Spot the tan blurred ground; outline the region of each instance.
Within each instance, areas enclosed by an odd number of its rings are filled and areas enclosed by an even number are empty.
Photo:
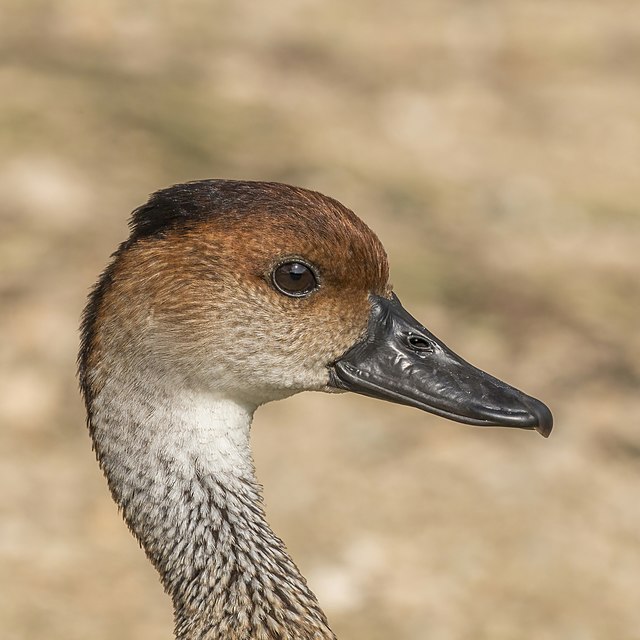
[[[554,410],[558,427],[548,442],[531,433],[474,429],[364,398],[308,394],[260,410],[254,430],[255,452],[271,520],[315,589],[341,639],[522,640],[632,640],[640,637],[640,3],[620,0],[539,0],[350,2],[305,0],[271,2],[4,0],[0,12],[0,637],[7,640],[170,639],[171,610],[153,571],[121,522],[92,456],[74,376],[77,322],[87,290],[126,231],[127,214],[158,187],[188,179],[217,176],[281,180],[321,190],[355,209],[377,231],[390,253],[396,291],[413,313],[469,360],[546,400]]]

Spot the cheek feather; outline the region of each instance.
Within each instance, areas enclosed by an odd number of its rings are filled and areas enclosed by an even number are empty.
[[[328,296],[321,301],[318,295],[318,304],[314,310],[313,323],[317,329],[316,334],[317,350],[327,355],[326,364],[334,360],[346,351],[365,335],[370,311],[370,304],[368,300],[368,294],[359,291],[350,296],[338,295]]]

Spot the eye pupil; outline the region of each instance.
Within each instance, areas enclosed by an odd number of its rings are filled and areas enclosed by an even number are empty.
[[[310,267],[303,263],[296,261],[291,261],[279,265],[274,271],[272,275],[273,283],[278,290],[286,295],[294,297],[300,297],[308,294],[316,288],[318,284],[315,276]]]
[[[298,280],[302,279],[305,274],[308,270],[306,266],[299,263],[294,263],[288,266],[288,273],[290,278],[294,280]]]

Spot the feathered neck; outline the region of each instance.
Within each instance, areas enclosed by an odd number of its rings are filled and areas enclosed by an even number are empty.
[[[266,522],[260,488],[255,477],[249,439],[254,407],[228,398],[167,391],[149,391],[149,386],[109,379],[88,387],[87,401],[90,429],[99,462],[107,478],[113,496],[128,525],[159,572],[165,590],[173,599],[176,637],[180,640],[244,640],[265,639],[327,640],[335,638],[319,605],[282,543]],[[93,396],[90,388],[100,388]]]

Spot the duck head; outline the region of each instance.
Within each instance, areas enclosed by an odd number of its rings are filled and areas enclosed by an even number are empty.
[[[185,388],[204,393],[229,395],[253,407],[304,390],[349,391],[408,405],[463,423],[534,429],[548,437],[552,427],[552,415],[544,404],[465,362],[405,310],[389,286],[387,256],[378,238],[355,214],[336,201],[315,192],[275,183],[210,180],[179,185],[160,191],[132,215],[130,238],[121,247],[101,280],[86,313],[81,373],[86,385],[100,385],[101,362],[112,354],[128,353],[128,364],[119,359],[118,368],[136,367],[135,384]]]

